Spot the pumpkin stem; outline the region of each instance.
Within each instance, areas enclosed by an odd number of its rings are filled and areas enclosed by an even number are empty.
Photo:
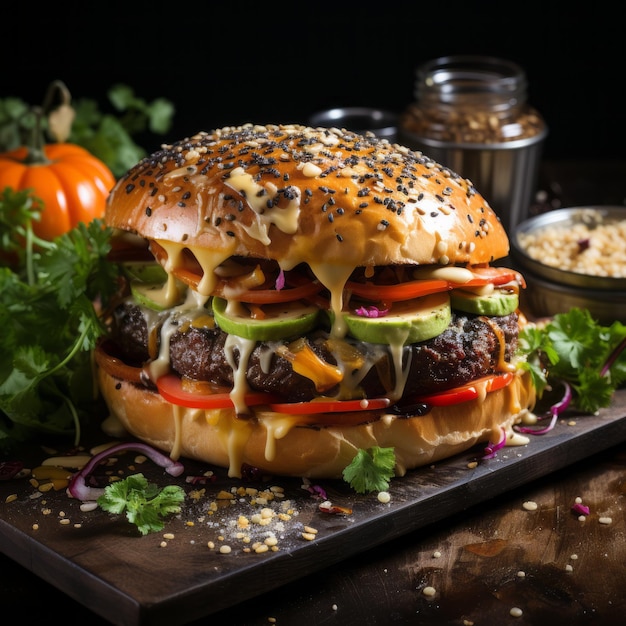
[[[48,113],[48,130],[54,140],[61,143],[66,141],[70,134],[75,115],[75,111],[71,106],[71,95],[69,90],[63,82],[59,80],[55,80],[50,85],[46,93],[43,105],[44,112]],[[60,97],[60,103],[58,107],[52,109],[55,96]]]
[[[65,142],[70,134],[75,113],[70,104],[71,100],[71,93],[61,80],[55,80],[48,87],[41,107],[35,106],[31,107],[29,113],[34,116],[35,120],[32,130],[31,139],[27,146],[27,155],[23,162],[27,164],[46,164],[50,162],[45,153],[45,132],[43,121],[47,114],[48,132],[56,142]],[[53,108],[57,97],[60,98],[60,103],[57,107]]]

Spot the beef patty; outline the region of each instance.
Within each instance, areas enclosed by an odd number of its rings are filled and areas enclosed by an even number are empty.
[[[429,394],[450,389],[495,372],[501,360],[501,337],[505,345],[504,360],[509,361],[517,349],[518,337],[518,317],[515,313],[500,317],[487,317],[453,312],[451,323],[443,333],[429,340],[407,346],[403,350],[403,367],[408,368],[404,396]],[[231,388],[233,384],[233,368],[228,362],[225,347],[227,334],[218,328],[199,328],[186,324],[169,336],[170,367],[180,375],[199,381],[207,381],[219,387]],[[278,342],[258,342],[248,360],[247,369],[247,382],[252,390],[271,392],[282,396],[288,401],[305,401],[317,396],[313,381],[295,372],[290,361],[275,353]],[[158,325],[152,329],[152,348],[150,348],[148,324],[140,307],[127,302],[116,308],[113,333],[120,355],[125,361],[137,365],[144,365],[156,356],[160,343],[160,329]],[[383,396],[395,387],[395,378],[389,350],[382,346],[369,344],[346,338],[363,356],[368,365],[360,375],[360,386],[367,397]],[[314,353],[333,365],[336,361],[327,344],[328,334],[320,331],[307,336],[308,343]],[[233,354],[237,366],[239,357],[236,347]],[[333,390],[326,390],[327,395],[332,395]]]

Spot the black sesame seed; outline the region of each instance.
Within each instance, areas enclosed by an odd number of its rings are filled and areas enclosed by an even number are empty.
[[[132,192],[135,188],[135,186],[133,183],[129,183],[125,188],[125,190],[127,194]]]
[[[152,211],[151,207],[146,207],[145,212],[148,217],[150,217],[152,215]]]
[[[336,237],[339,242],[343,242],[343,236],[338,233],[337,232]]]
[[[234,232],[229,230],[230,231],[226,231],[226,234],[230,237],[235,237],[235,233]]]

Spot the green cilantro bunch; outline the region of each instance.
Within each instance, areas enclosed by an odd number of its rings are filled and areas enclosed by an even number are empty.
[[[40,241],[32,232],[32,222],[38,218],[28,191],[15,192],[8,188],[0,191],[0,368],[0,449],[7,449],[17,442],[28,440],[36,434],[74,435],[75,441],[80,440],[81,418],[90,412],[97,398],[97,389],[92,372],[92,350],[106,329],[99,312],[106,306],[117,288],[119,267],[107,260],[112,232],[98,219],[88,225],[82,224],[51,242]]]
[[[598,409],[609,406],[614,393],[626,380],[626,326],[617,320],[608,326],[598,323],[587,309],[573,308],[566,313],[558,314],[544,324],[526,326],[520,334],[518,353],[526,359],[519,366],[530,372],[537,393],[540,398],[544,391],[560,383],[567,383],[572,389],[571,406],[585,413],[595,413]]]

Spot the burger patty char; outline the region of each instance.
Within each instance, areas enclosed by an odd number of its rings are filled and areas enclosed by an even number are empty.
[[[403,354],[403,367],[410,363],[403,396],[430,394],[459,386],[495,372],[501,360],[501,342],[497,334],[502,333],[505,349],[504,359],[509,362],[517,348],[519,327],[517,314],[488,318],[481,316],[453,312],[451,324],[443,333],[429,340],[405,347]],[[187,324],[171,335],[169,340],[171,368],[180,375],[199,381],[207,381],[219,387],[231,388],[233,384],[233,368],[228,360],[225,346],[227,334],[219,328],[197,328]],[[279,394],[289,401],[305,401],[319,395],[312,380],[295,372],[287,359],[275,353],[277,343],[258,342],[247,363],[247,380],[251,389]],[[150,354],[147,322],[140,307],[127,302],[116,308],[113,337],[124,360],[138,366],[145,365],[156,354]],[[383,396],[395,387],[394,370],[389,350],[347,338],[371,364],[359,384],[366,397]],[[316,354],[329,363],[337,364],[327,345],[327,333],[318,332],[307,337],[308,344]],[[158,328],[152,351],[158,350],[160,333]],[[239,356],[235,347],[233,357],[238,367]],[[332,395],[333,390],[326,390],[327,395]]]

